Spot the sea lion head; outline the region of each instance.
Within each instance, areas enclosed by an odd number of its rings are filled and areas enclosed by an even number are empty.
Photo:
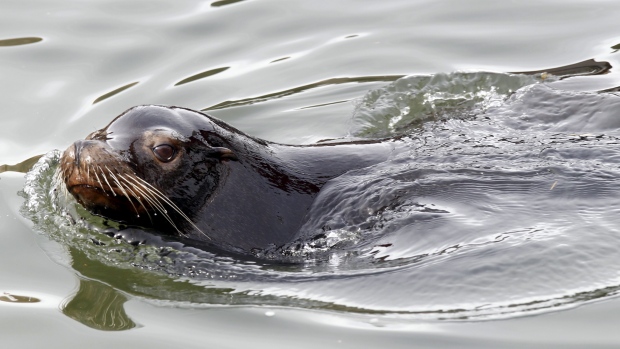
[[[67,189],[77,201],[92,213],[129,224],[149,227],[155,226],[162,231],[162,225],[180,233],[179,222],[185,221],[191,224],[191,214],[215,193],[228,174],[228,161],[236,161],[237,157],[223,133],[222,123],[203,114],[183,108],[156,106],[138,106],[128,110],[116,118],[106,127],[93,133],[69,146],[61,157],[59,174]]]

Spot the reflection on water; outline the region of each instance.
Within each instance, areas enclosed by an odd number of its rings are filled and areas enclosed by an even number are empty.
[[[353,83],[382,82],[388,82],[396,80],[403,75],[392,75],[390,76],[378,76],[354,77],[332,78],[285,90],[254,97],[237,100],[225,101],[212,106],[201,109],[203,111],[207,111],[254,104],[270,100],[272,100],[296,94],[309,90],[325,86]]]
[[[216,1],[212,3],[211,4],[212,7],[219,7],[244,1],[245,0],[219,0],[221,1]]]
[[[25,38],[20,38],[6,39],[0,40],[0,46],[17,46],[35,43],[42,41],[44,39],[37,37],[23,37]]]
[[[0,293],[0,301],[4,302],[15,303],[37,303],[41,301],[41,300],[35,297],[6,293],[2,293],[1,295]]]
[[[117,331],[128,330],[137,326],[127,315],[123,306],[127,299],[124,295],[114,288],[97,281],[80,278],[79,289],[74,296],[61,305],[61,311],[67,316],[87,326],[98,330],[109,331]]]
[[[557,68],[540,70],[525,72],[518,72],[514,74],[526,74],[530,75],[545,74],[551,74],[559,77],[564,78],[582,75],[596,75],[608,73],[612,67],[608,62],[598,62],[592,59],[591,59]]]
[[[94,104],[98,103],[102,101],[120,93],[138,84],[140,82],[133,82],[118,88],[114,90],[104,94],[94,100],[93,103]]]
[[[35,222],[35,228],[69,248],[75,261],[73,267],[83,275],[144,299],[193,306],[218,304],[273,305],[380,314],[387,317],[461,320],[509,317],[570,307],[617,294],[620,287],[616,266],[620,261],[614,247],[620,243],[618,194],[620,143],[619,97],[612,94],[556,90],[556,79],[547,76],[542,83],[534,76],[490,73],[456,73],[405,77],[370,92],[360,100],[353,121],[353,133],[359,136],[400,136],[408,150],[379,165],[350,172],[327,183],[311,209],[295,243],[258,253],[255,261],[192,248],[143,232],[116,229],[103,219],[88,214],[71,200],[65,202],[56,196],[52,178],[60,153],[48,153],[27,176],[24,213]],[[355,82],[365,78],[330,80],[235,103],[245,104],[293,93],[324,84]],[[91,283],[85,295],[109,293],[114,315],[130,322],[119,314],[123,300],[99,283]],[[94,316],[71,313],[86,323]]]
[[[269,63],[274,63],[282,61],[289,59],[291,58],[289,57],[282,57],[284,58],[280,58],[272,61]]]
[[[225,71],[231,67],[220,67],[222,68],[217,68],[213,69],[193,75],[176,83],[174,86],[178,86],[181,85],[197,80],[214,75],[215,75],[224,71]]]
[[[27,159],[19,163],[14,165],[10,165],[4,164],[5,165],[0,165],[0,173],[7,171],[21,172],[24,173],[28,172],[37,162],[41,157],[41,155],[37,155]]]
[[[380,340],[405,347],[522,347],[539,343],[541,347],[614,346],[618,341],[612,326],[592,326],[592,307],[528,319],[470,324],[443,324],[437,337],[428,337],[435,323],[424,323],[423,330],[406,327],[417,319],[510,317],[563,309],[614,296],[620,284],[617,274],[618,161],[617,104],[614,95],[560,91],[567,86],[549,79],[531,88],[505,88],[502,75],[495,91],[479,75],[480,90],[456,82],[452,91],[434,87],[418,75],[390,85],[391,80],[320,85],[312,89],[312,83],[345,77],[388,76],[456,71],[518,71],[573,62],[592,57],[617,62],[618,2],[542,1],[527,5],[518,2],[346,1],[315,3],[307,1],[167,1],[2,1],[3,36],[0,40],[3,119],[0,140],[0,170],[25,172],[36,158],[20,161],[66,145],[110,121],[120,111],[137,104],[169,104],[195,108],[214,106],[213,113],[252,135],[299,144],[346,135],[347,131],[363,136],[407,134],[412,161],[398,157],[381,166],[348,175],[327,187],[322,203],[331,199],[329,214],[316,207],[306,233],[297,243],[264,254],[277,262],[251,262],[184,248],[173,241],[155,241],[135,246],[94,229],[111,230],[108,223],[88,216],[76,222],[52,199],[49,172],[29,178],[27,217],[34,217],[34,229],[66,249],[60,262],[82,277],[84,284],[64,313],[96,329],[111,330],[147,323],[149,328],[118,334],[102,334],[66,320],[53,303],[49,313],[27,310],[14,318],[1,341],[13,347],[43,347],[80,338],[101,349],[132,340],[152,346],[191,339],[206,322],[195,308],[223,305],[221,324],[203,340],[226,347],[260,346],[282,330],[303,334],[290,341],[302,348],[342,336]],[[27,249],[4,249],[11,297],[0,298],[4,307],[20,311],[34,306],[4,303],[53,292],[62,297],[69,291],[52,291],[44,281],[11,278],[27,268],[49,270],[33,262],[39,247],[30,242]],[[299,316],[275,328],[231,339],[241,326],[251,328],[247,308],[229,309],[235,304],[268,305],[341,311],[326,321],[315,312],[295,311]],[[568,80],[577,91],[606,89],[618,85],[616,67],[585,89],[583,77]],[[171,306],[158,312],[177,316],[175,322],[163,320],[161,333],[144,301]],[[172,84],[222,66],[233,69],[172,88]],[[19,204],[10,188],[2,215],[7,223]],[[549,322],[562,323],[575,320],[569,340],[562,331],[548,331]],[[49,336],[17,336],[31,332],[32,324],[50,325]],[[352,312],[373,313],[356,323],[337,328]],[[362,326],[371,319],[382,325],[388,316],[394,319],[386,331]],[[492,341],[486,334],[499,326],[524,336],[495,334]],[[124,298],[132,299],[132,321],[122,312]],[[594,313],[598,321],[618,318],[611,310]],[[314,341],[299,342],[312,329]],[[358,188],[367,188],[375,194],[359,195]],[[436,83],[451,74],[436,74]],[[523,324],[540,324],[528,330]]]

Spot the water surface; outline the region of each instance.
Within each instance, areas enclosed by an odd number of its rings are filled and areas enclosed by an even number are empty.
[[[290,246],[287,253],[307,262],[286,267],[249,263],[182,250],[179,259],[165,258],[146,247],[140,250],[71,222],[47,201],[46,176],[29,187],[42,190],[27,218],[20,213],[23,173],[1,173],[3,229],[1,291],[7,299],[37,299],[41,302],[0,302],[3,341],[13,346],[55,346],[87,340],[102,347],[117,343],[198,346],[207,342],[221,346],[316,345],[364,346],[388,342],[404,347],[514,347],[537,344],[546,347],[614,346],[619,340],[614,327],[617,285],[616,256],[617,100],[615,93],[594,93],[620,85],[615,73],[617,36],[616,5],[605,1],[516,3],[436,1],[340,2],[320,5],[305,1],[190,2],[39,1],[3,2],[0,61],[3,114],[0,135],[0,163],[11,165],[60,148],[102,126],[130,106],[146,103],[178,105],[206,111],[253,135],[274,141],[301,144],[328,138],[408,134],[411,151],[381,167],[351,173],[330,184],[320,200],[343,204],[317,207],[300,246]],[[614,67],[608,75],[544,81],[501,74],[461,74],[454,71],[531,71],[589,59],[608,60]],[[350,189],[362,182],[366,197]],[[477,322],[470,320],[499,318],[510,320]],[[110,306],[108,312],[96,305],[98,301]],[[318,227],[329,227],[315,240]]]

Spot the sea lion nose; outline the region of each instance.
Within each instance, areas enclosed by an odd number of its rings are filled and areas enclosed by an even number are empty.
[[[70,151],[68,155],[73,158],[74,163],[76,167],[80,167],[81,161],[83,153],[87,152],[88,148],[94,144],[98,141],[86,140],[79,140],[74,142],[73,146],[68,149]]]
[[[84,148],[85,146],[85,141],[83,140],[79,140],[73,143],[73,153],[71,154],[72,153],[68,154],[71,156],[72,155],[74,160],[75,166],[78,167],[80,166],[80,154]]]

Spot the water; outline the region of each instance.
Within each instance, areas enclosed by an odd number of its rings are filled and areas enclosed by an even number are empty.
[[[3,226],[3,292],[24,303],[2,301],[3,340],[14,346],[61,346],[86,339],[103,345],[122,343],[240,346],[294,345],[305,347],[335,343],[347,347],[391,342],[397,347],[515,347],[538,344],[545,347],[615,346],[619,339],[614,328],[618,274],[616,269],[617,221],[617,95],[589,92],[619,86],[616,73],[557,81],[490,73],[457,73],[453,71],[505,71],[534,70],[595,58],[614,64],[617,25],[609,2],[551,2],[523,5],[483,2],[364,2],[328,4],[243,1],[219,6],[189,2],[92,2],[88,6],[69,2],[7,3],[12,16],[3,15],[8,38],[41,37],[42,41],[0,47],[3,76],[13,84],[3,83],[2,163],[13,164],[67,144],[104,125],[125,108],[140,103],[172,104],[205,110],[258,137],[291,144],[352,135],[365,137],[406,134],[410,150],[377,167],[349,173],[326,187],[299,242],[281,250],[265,251],[265,258],[290,258],[304,263],[281,265],[217,256],[160,242],[138,247],[91,230],[96,220],[75,224],[50,200],[49,173],[42,168],[28,178],[26,211],[19,212],[23,201],[16,193],[26,182],[17,172],[4,172],[1,179]],[[45,342],[26,335],[35,325]],[[53,165],[56,155],[51,153],[40,163]]]

